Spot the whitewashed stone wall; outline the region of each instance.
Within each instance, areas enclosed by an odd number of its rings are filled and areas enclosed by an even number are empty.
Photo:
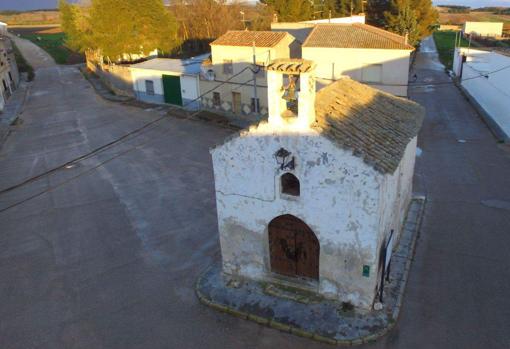
[[[294,215],[306,223],[314,232],[320,244],[319,273],[317,292],[327,297],[351,303],[358,307],[367,309],[372,306],[380,278],[380,251],[393,228],[399,234],[411,196],[416,146],[416,137],[409,143],[399,167],[391,174],[382,175],[349,150],[342,149],[311,127],[315,119],[315,87],[313,73],[303,73],[300,77],[299,113],[296,118],[288,119],[281,116],[286,108],[285,101],[281,98],[283,82],[281,72],[268,71],[268,100],[269,114],[268,121],[253,127],[212,150],[214,170],[220,241],[224,273],[261,280],[269,280],[271,272],[268,233],[268,224],[276,217],[286,214]],[[281,193],[280,178],[286,172],[292,172],[300,181],[300,196],[292,196]],[[282,147],[291,152],[297,166],[291,171],[281,171],[273,155]],[[363,266],[369,266],[369,275],[363,275]]]
[[[348,151],[342,150],[312,129],[290,131],[284,127],[276,129],[266,123],[212,150],[215,178],[219,228],[224,271],[230,274],[264,280],[270,271],[267,224],[274,218],[283,214],[292,214],[307,223],[316,235],[320,243],[319,292],[328,297],[350,302],[359,307],[368,308],[372,305],[378,281],[377,271],[380,246],[388,229],[402,219],[402,213],[395,214],[409,197],[411,188],[409,179],[413,174],[400,174],[398,169],[393,176],[383,176]],[[296,169],[291,172],[301,180],[301,196],[293,197],[280,193],[280,176],[286,171],[280,171],[273,155],[281,147],[291,151],[296,158]],[[401,186],[408,188],[400,197],[406,200],[398,203],[397,186],[400,179]],[[363,265],[370,265],[370,276],[365,278],[362,274]],[[410,154],[407,163],[401,169],[412,167]],[[412,155],[413,143],[408,146]]]

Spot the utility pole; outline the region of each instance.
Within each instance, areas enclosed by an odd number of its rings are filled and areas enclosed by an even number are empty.
[[[257,72],[256,74],[257,69],[256,58],[256,50],[255,41],[253,41],[253,71],[252,69],[253,75],[253,86],[254,92],[253,90],[254,100],[254,110],[257,115],[259,112],[259,105],[257,89],[257,82],[256,78]]]
[[[245,17],[245,13],[244,11],[240,11],[240,13],[242,17],[241,21],[242,21],[244,29],[246,30],[246,24]]]

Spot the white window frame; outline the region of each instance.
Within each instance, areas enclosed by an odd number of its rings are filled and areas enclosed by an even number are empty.
[[[154,84],[154,82],[155,81],[146,79],[145,82],[145,91],[147,95],[151,95],[151,96],[155,95]]]
[[[361,81],[365,83],[382,83],[383,73],[383,64],[364,64],[361,71]],[[368,70],[370,69],[374,69],[375,68],[379,69],[378,70],[379,76],[378,80],[377,78],[373,78],[370,74],[374,73]]]

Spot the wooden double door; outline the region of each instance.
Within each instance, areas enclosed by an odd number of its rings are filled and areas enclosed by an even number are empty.
[[[294,277],[303,277],[315,279],[319,279],[319,267],[320,245],[314,233],[305,223],[295,216],[289,215],[282,215],[272,220],[269,224],[268,230],[270,255],[271,271],[284,275]]]

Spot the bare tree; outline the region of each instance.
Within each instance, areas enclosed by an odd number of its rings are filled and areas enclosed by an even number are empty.
[[[184,52],[193,53],[206,50],[209,42],[225,33],[227,30],[240,30],[245,29],[245,23],[243,22],[242,11],[243,7],[236,3],[229,3],[225,0],[177,0],[172,2],[170,9],[174,14],[179,24],[179,34],[182,40],[183,46],[182,48]]]

